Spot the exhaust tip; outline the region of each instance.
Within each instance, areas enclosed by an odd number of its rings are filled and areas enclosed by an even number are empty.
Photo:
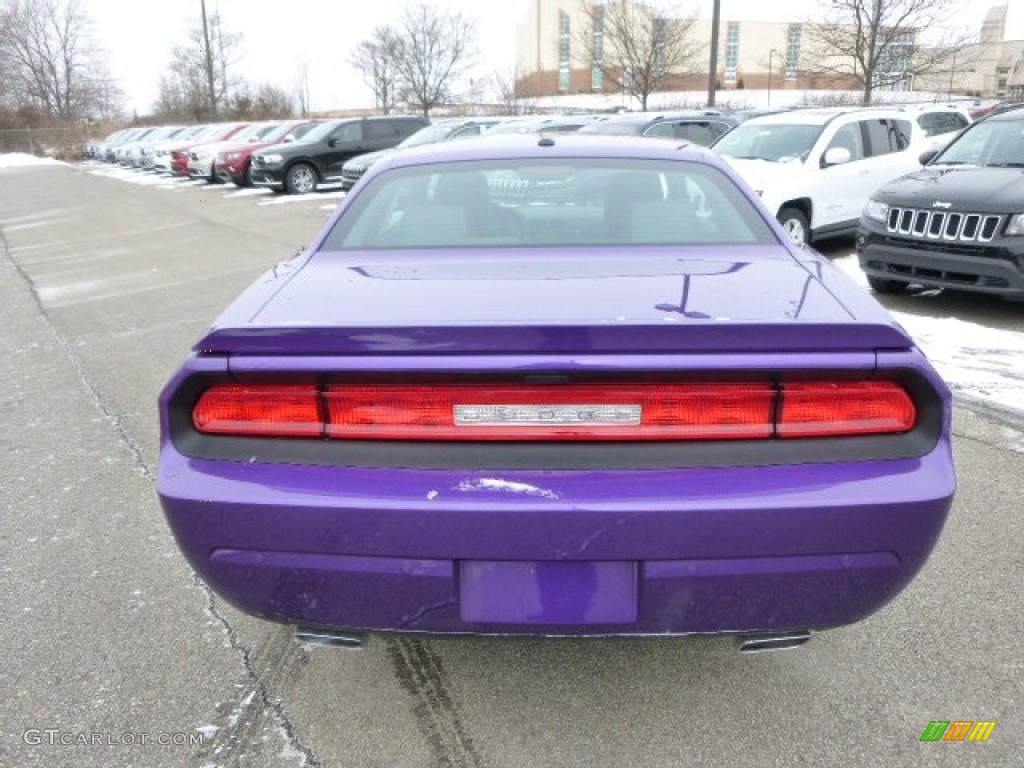
[[[365,648],[366,642],[366,634],[320,627],[304,626],[297,626],[295,630],[295,638],[298,642],[329,646],[352,650],[361,650]]]
[[[802,646],[810,640],[810,632],[806,629],[779,633],[744,635],[739,636],[737,643],[740,653],[749,654],[792,649]]]

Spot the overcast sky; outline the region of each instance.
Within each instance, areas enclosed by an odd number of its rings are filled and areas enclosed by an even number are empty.
[[[397,19],[408,0],[283,0],[279,2],[255,2],[251,0],[207,0],[208,13],[219,9],[227,29],[243,33],[242,55],[238,73],[255,82],[266,81],[292,92],[302,58],[308,60],[313,110],[320,110],[372,106],[372,95],[346,61],[350,52],[377,25]],[[200,17],[200,0],[162,0],[142,2],[119,0],[87,0],[99,43],[109,52],[111,69],[127,96],[127,110],[147,114],[156,98],[159,78],[166,71],[171,49],[183,40],[189,24]],[[487,77],[496,70],[510,73],[514,64],[515,29],[529,6],[528,0],[433,0],[437,5],[460,10],[477,19],[481,55],[477,75]],[[745,19],[804,20],[812,17],[821,6],[820,0],[721,0],[723,18]],[[966,27],[978,27],[989,6],[1003,3],[998,0],[963,0],[960,20]],[[1024,0],[1006,0],[1011,9],[1008,38],[1024,39]],[[677,4],[684,12],[710,16],[712,0],[682,0]]]

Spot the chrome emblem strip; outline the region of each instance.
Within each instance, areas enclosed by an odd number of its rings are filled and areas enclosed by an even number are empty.
[[[457,426],[603,426],[639,426],[642,419],[642,406],[625,404],[509,404],[458,405],[454,405],[454,421]]]

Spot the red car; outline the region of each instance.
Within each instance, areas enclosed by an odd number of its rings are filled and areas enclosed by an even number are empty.
[[[174,176],[189,176],[189,154],[193,147],[208,143],[223,141],[230,138],[250,123],[225,123],[214,126],[210,132],[205,132],[194,141],[175,147],[170,151],[171,159],[170,169]]]
[[[253,152],[271,145],[298,139],[319,121],[289,121],[280,125],[277,130],[261,138],[258,143],[250,143],[229,148],[218,153],[215,160],[215,170],[218,177],[222,182],[230,181],[241,187],[252,186],[250,175],[251,160]]]

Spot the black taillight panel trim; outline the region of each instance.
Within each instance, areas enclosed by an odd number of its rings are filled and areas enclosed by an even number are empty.
[[[943,413],[941,400],[920,373],[911,369],[890,369],[871,378],[901,382],[916,404],[918,415],[916,427],[907,433],[863,436],[756,440],[711,440],[648,442],[534,442],[378,441],[311,438],[242,437],[200,434],[193,425],[192,411],[202,391],[215,384],[240,383],[224,374],[198,374],[184,381],[169,402],[170,439],[177,450],[188,458],[222,461],[257,462],[327,466],[453,470],[647,470],[681,468],[761,466],[920,458],[934,450],[942,433]],[[798,371],[793,379],[849,379],[850,372]],[[316,376],[274,376],[273,383],[309,383]],[[742,379],[778,381],[785,378],[776,372],[764,371]],[[700,378],[700,372],[686,371],[685,378]],[[642,378],[645,372],[633,371],[629,378]],[[664,378],[664,371],[650,375]]]

